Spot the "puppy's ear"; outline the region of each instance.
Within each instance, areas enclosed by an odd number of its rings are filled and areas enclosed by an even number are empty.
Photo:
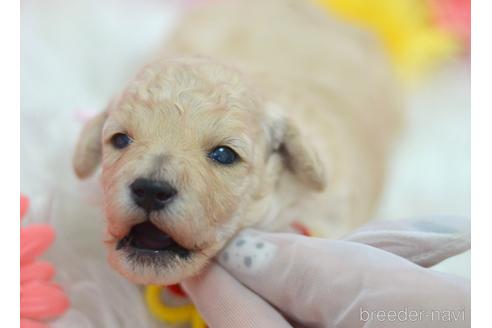
[[[308,143],[292,120],[283,115],[279,107],[273,104],[269,104],[266,109],[267,113],[267,127],[270,138],[270,142],[272,151],[280,153],[284,160],[286,167],[305,185],[311,189],[317,191],[322,191],[326,185],[326,179],[323,165],[317,155],[313,146]]]
[[[74,170],[77,176],[82,179],[89,177],[95,170],[101,161],[102,153],[102,146],[101,142],[102,136],[102,129],[107,116],[106,110],[105,111],[90,119],[85,125],[80,134],[73,159],[73,164]]]

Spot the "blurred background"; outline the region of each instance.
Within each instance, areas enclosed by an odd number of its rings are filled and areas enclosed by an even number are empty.
[[[71,302],[69,310],[53,322],[53,327],[132,327],[163,326],[151,318],[144,305],[139,288],[127,282],[109,268],[101,242],[103,229],[103,218],[100,209],[101,196],[96,177],[84,182],[77,181],[71,170],[72,151],[83,122],[94,113],[103,109],[114,93],[121,89],[140,67],[163,43],[183,14],[192,7],[211,4],[215,1],[115,0],[22,0],[21,6],[21,190],[32,201],[24,224],[49,222],[57,232],[56,240],[44,256],[56,267],[55,281],[63,287]],[[407,112],[406,128],[392,158],[386,190],[376,219],[393,219],[439,215],[470,216],[470,74],[469,53],[470,23],[469,0],[317,0],[320,9],[372,31],[383,41],[405,89]],[[468,252],[439,264],[435,269],[470,277],[470,256]]]

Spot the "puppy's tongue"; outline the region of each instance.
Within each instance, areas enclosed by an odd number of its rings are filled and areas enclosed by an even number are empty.
[[[163,250],[171,246],[175,243],[171,237],[167,234],[158,229],[156,226],[149,221],[147,221],[136,225],[132,228],[130,233],[132,242],[135,247],[144,249],[159,250]]]

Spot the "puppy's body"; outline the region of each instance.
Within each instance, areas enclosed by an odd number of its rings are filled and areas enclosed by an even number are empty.
[[[400,123],[399,99],[388,61],[375,39],[366,32],[337,21],[318,8],[303,0],[263,0],[233,1],[221,2],[187,15],[165,47],[165,56],[204,55],[237,68],[246,75],[263,95],[294,121],[308,141],[313,145],[325,168],[328,186],[323,193],[311,193],[286,171],[276,189],[275,206],[277,210],[258,224],[265,229],[281,229],[292,220],[302,220],[325,236],[336,236],[362,223],[370,218],[379,198],[383,183],[388,149],[394,139]]]
[[[101,161],[108,234],[109,259],[116,269],[135,282],[161,284],[175,283],[200,271],[235,233],[246,226],[258,226],[266,229],[281,230],[293,219],[304,221],[320,235],[337,236],[369,219],[381,193],[388,150],[399,123],[398,103],[387,62],[373,39],[364,33],[332,19],[303,0],[228,0],[187,15],[172,39],[155,61],[146,66],[106,110],[87,124],[82,133],[74,159],[75,172],[81,177],[90,175]],[[148,189],[134,188],[144,180]],[[165,193],[155,193],[156,187]]]

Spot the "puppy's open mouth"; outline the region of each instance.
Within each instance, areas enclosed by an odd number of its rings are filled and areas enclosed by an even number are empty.
[[[145,221],[132,227],[128,235],[126,236],[117,243],[116,249],[119,250],[125,251],[130,258],[140,262],[147,262],[150,260],[171,260],[172,257],[186,258],[190,255],[190,251],[178,244],[172,237],[156,227],[156,226],[149,221]]]

